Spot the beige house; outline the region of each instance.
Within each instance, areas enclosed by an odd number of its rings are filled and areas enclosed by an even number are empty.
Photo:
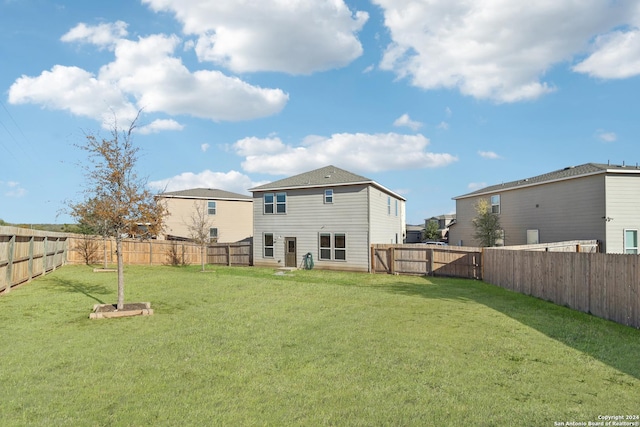
[[[492,211],[499,215],[505,246],[578,240],[599,240],[602,252],[638,254],[638,232],[640,228],[640,166],[631,166],[589,163],[574,167],[570,167],[533,177],[492,186],[454,198],[456,202],[456,223],[450,226],[448,243],[456,245],[475,246],[473,219],[477,214],[474,207],[480,198],[490,202]]]
[[[316,268],[367,272],[371,269],[370,245],[374,243],[403,243],[405,228],[405,198],[370,179],[332,166],[322,168],[253,188],[254,242],[254,266],[300,267],[306,254],[311,254]]]
[[[169,213],[165,219],[165,227],[164,234],[158,238],[171,239],[189,239],[193,236],[190,227],[200,211],[206,222],[212,242],[225,243],[237,242],[252,237],[253,233],[253,201],[251,197],[217,189],[198,188],[186,190],[161,193],[157,197],[165,203]]]

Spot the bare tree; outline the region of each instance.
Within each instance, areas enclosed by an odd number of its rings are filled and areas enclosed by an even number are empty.
[[[92,134],[86,134],[86,144],[77,146],[88,153],[88,163],[82,166],[85,171],[86,184],[84,201],[77,203],[70,203],[71,215],[79,221],[104,231],[105,235],[113,237],[116,242],[118,289],[117,309],[121,310],[124,305],[124,277],[122,243],[124,237],[130,235],[156,235],[161,231],[166,209],[163,204],[157,203],[150,191],[146,188],[146,180],[139,178],[135,170],[139,149],[133,145],[132,138],[140,111],[127,130],[120,130],[115,119],[110,139],[99,138]]]
[[[212,241],[212,237],[210,234],[210,230],[213,225],[208,213],[208,209],[205,203],[194,202],[193,208],[194,206],[193,212],[190,218],[190,221],[187,225],[189,231],[190,237],[193,241],[201,246],[201,259],[202,271],[205,271],[206,251],[207,244]]]

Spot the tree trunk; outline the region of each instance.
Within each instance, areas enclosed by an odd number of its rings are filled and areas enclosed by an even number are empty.
[[[205,271],[205,267],[206,249],[206,245],[202,245],[201,248],[201,260],[202,270],[203,272]]]
[[[122,239],[120,236],[116,236],[116,243],[117,265],[118,287],[117,310],[122,310],[124,306],[124,273],[123,262],[122,243]]]

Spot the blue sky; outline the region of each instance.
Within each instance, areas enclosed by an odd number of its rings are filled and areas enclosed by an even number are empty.
[[[639,133],[640,129],[640,7],[636,1],[586,0],[582,2],[559,0],[521,3],[508,0],[453,1],[449,0],[263,0],[254,3],[235,0],[114,0],[105,2],[25,0],[0,0],[0,218],[13,223],[72,223],[64,211],[66,201],[82,198],[84,152],[76,148],[88,132],[108,136],[115,115],[123,127],[143,108],[134,142],[143,151],[137,167],[154,191],[207,187],[247,194],[247,188],[331,164],[375,180],[407,198],[407,223],[422,223],[425,218],[456,211],[452,198],[489,185],[533,176],[561,168],[591,162],[640,163]]]

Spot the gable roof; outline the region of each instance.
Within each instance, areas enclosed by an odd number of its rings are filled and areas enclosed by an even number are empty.
[[[589,163],[577,166],[572,166],[533,177],[486,187],[470,193],[453,198],[454,200],[486,194],[493,193],[500,191],[526,187],[553,182],[606,173],[636,173],[640,174],[640,168],[637,164],[633,166],[603,164],[597,163]]]
[[[406,200],[405,198],[370,179],[333,166],[329,165],[318,169],[303,173],[249,189],[249,191],[255,192],[260,191],[271,191],[293,189],[328,187],[362,184],[367,184],[378,188],[388,193],[401,200]]]
[[[250,201],[253,199],[249,196],[217,189],[203,188],[197,188],[163,193],[157,195],[157,197],[175,198],[202,199],[233,200],[246,201]]]

